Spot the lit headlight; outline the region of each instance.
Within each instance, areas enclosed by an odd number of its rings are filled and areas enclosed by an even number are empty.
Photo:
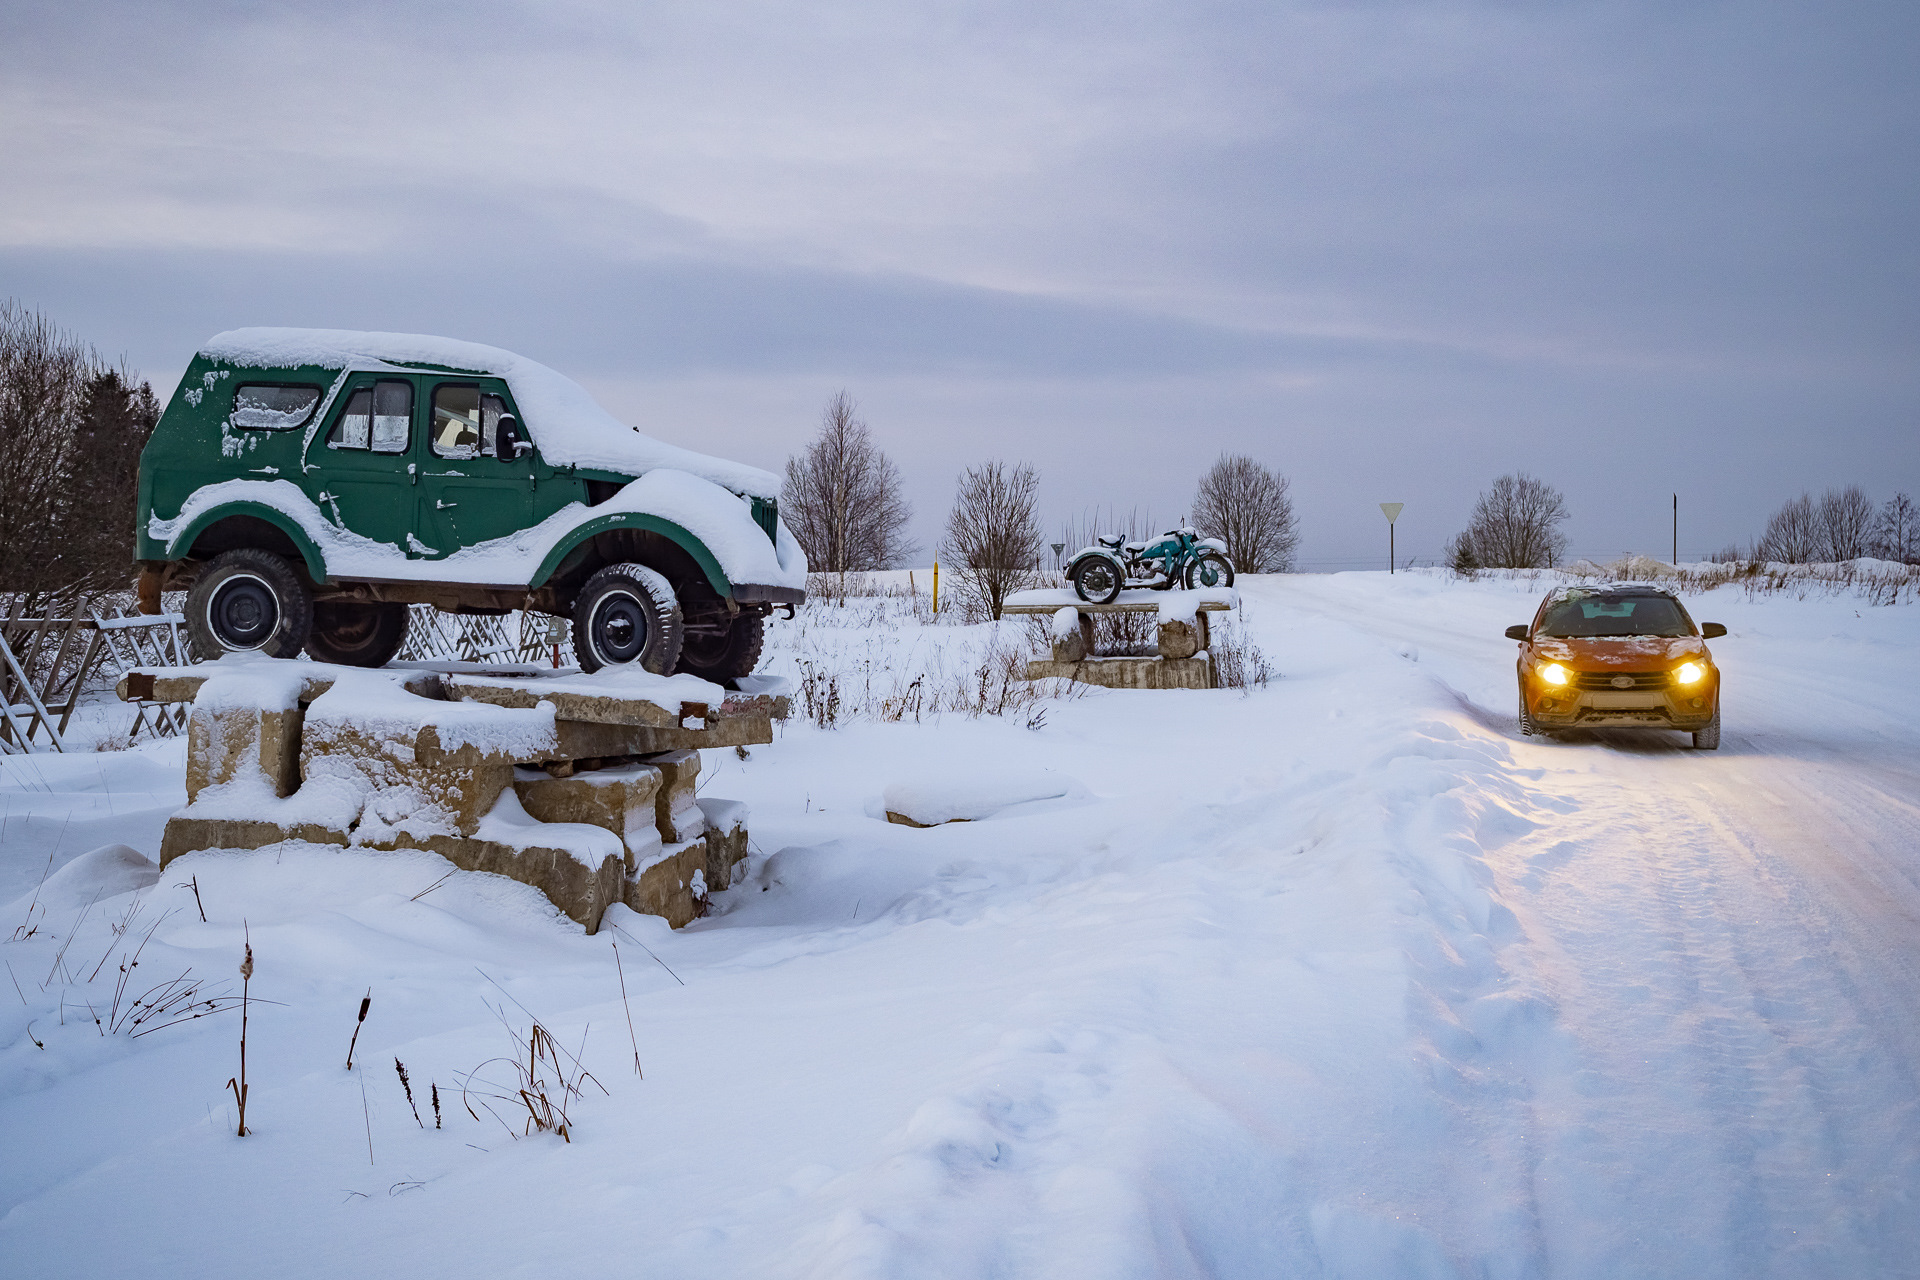
[[[1701,664],[1693,662],[1686,662],[1675,670],[1674,677],[1677,682],[1684,685],[1690,685],[1698,682],[1705,676],[1705,668]]]
[[[1548,663],[1541,667],[1538,672],[1541,679],[1550,685],[1561,686],[1568,684],[1570,676],[1567,668],[1557,663]]]

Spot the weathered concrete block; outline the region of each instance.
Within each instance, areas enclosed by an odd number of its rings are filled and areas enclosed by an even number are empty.
[[[696,839],[706,830],[706,821],[696,801],[695,791],[700,767],[699,751],[684,749],[649,756],[646,762],[661,771],[661,783],[655,799],[657,827],[664,843],[673,845]]]
[[[634,911],[663,917],[673,929],[682,927],[702,914],[706,892],[706,875],[709,852],[706,840],[695,840],[670,846],[652,863],[624,881],[624,901]]]
[[[748,856],[747,806],[741,802],[721,799],[700,799],[698,804],[706,820],[707,831],[704,837],[707,847],[706,883],[710,891],[721,891],[730,887],[734,868]]]
[[[1052,630],[1052,659],[1060,663],[1076,663],[1086,659],[1094,653],[1093,631],[1094,625],[1092,614],[1063,608],[1055,617]],[[1067,624],[1070,613],[1071,625]]]
[[[262,820],[201,818],[174,816],[168,820],[161,843],[159,865],[163,869],[174,859],[187,853],[210,849],[255,849],[290,840],[345,846],[348,842],[345,833],[314,823],[284,824]]]
[[[337,722],[307,726],[299,749],[302,778],[336,777],[355,782],[367,791],[363,820],[410,828],[420,835],[435,829],[472,837],[482,819],[513,780],[512,755],[486,751],[468,744],[452,749],[443,748],[436,726],[390,728]]]
[[[463,870],[493,872],[534,887],[547,896],[559,910],[582,925],[588,934],[596,933],[605,908],[622,898],[625,876],[622,858],[609,854],[595,868],[585,864],[571,851],[534,845],[518,847],[495,841],[443,835],[414,836],[399,832],[392,847],[426,849],[439,854]]]
[[[657,824],[656,797],[662,785],[662,770],[649,765],[638,764],[589,771],[558,779],[523,770],[515,775],[514,788],[526,812],[538,821],[552,823],[583,823],[600,827],[621,838],[626,851],[626,870],[633,871],[637,858],[648,858],[662,846]]]
[[[1101,658],[1074,664],[1065,664],[1042,660],[1029,661],[1026,671],[1026,679],[1062,678],[1100,687],[1147,690],[1182,689],[1205,690],[1217,687],[1211,658],[1192,657],[1180,659],[1141,657],[1137,658]]]
[[[225,705],[214,708],[195,706],[189,716],[186,788],[190,803],[205,787],[236,781],[256,771],[271,784],[277,796],[289,795],[300,785],[299,758],[303,713],[297,705],[284,711],[245,706]]]
[[[1158,649],[1162,657],[1172,659],[1190,659],[1209,646],[1208,626],[1204,614],[1197,613],[1191,620],[1172,619],[1160,622],[1158,626]]]

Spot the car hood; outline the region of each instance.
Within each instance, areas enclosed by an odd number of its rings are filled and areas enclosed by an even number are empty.
[[[1632,671],[1664,666],[1691,658],[1709,657],[1705,643],[1698,637],[1539,638],[1533,641],[1534,654],[1540,659],[1560,662],[1576,670],[1595,671]]]

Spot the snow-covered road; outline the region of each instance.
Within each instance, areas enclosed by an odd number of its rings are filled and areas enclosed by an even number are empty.
[[[0,946],[22,991],[0,1023],[0,1252],[36,1275],[620,1274],[690,1276],[1850,1276],[1920,1275],[1920,680],[1920,609],[1713,592],[1689,607],[1734,629],[1713,648],[1727,675],[1725,747],[1695,754],[1680,736],[1540,741],[1514,734],[1511,623],[1524,620],[1547,585],[1353,573],[1246,582],[1249,624],[1282,677],[1256,694],[1100,693],[1053,705],[1035,733],[1015,718],[793,728],[748,760],[710,755],[706,791],[753,805],[754,878],[680,934],[626,915],[625,974],[646,1077],[635,1079],[608,938],[582,938],[520,886],[464,875],[416,899],[442,872],[433,857],[305,851],[191,857],[164,876],[142,925],[172,906],[142,969],[230,972],[246,923],[258,958],[251,1054],[254,1138],[234,1139],[224,1094],[237,1026],[215,1019],[133,1041],[100,1034],[76,1008],[100,990],[47,977],[90,888],[67,884],[41,936]],[[0,763],[0,896],[30,893],[56,843],[55,866],[102,839],[154,850],[176,759],[159,752]],[[574,1143],[512,1139],[449,1105],[445,1131],[414,1127],[390,1060],[441,1086],[504,1048],[502,989],[572,1038],[591,1025],[586,1058],[607,1087],[577,1105]],[[899,776],[987,769],[1066,774],[1078,787],[974,823],[919,830],[884,823],[878,797]],[[954,628],[888,631],[849,616],[849,664],[895,642],[893,662],[919,661]],[[103,896],[68,945],[91,966],[132,898]],[[354,1008],[369,985],[376,997],[353,1076],[340,1069]],[[202,925],[180,883],[191,873],[209,906]]]

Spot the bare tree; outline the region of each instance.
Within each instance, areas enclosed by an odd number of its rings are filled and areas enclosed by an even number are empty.
[[[1877,522],[1874,554],[1880,558],[1907,564],[1920,563],[1920,510],[1905,492],[1900,492],[1883,504]]]
[[[1237,573],[1285,572],[1291,569],[1298,538],[1287,478],[1244,455],[1223,453],[1201,480],[1193,506],[1192,521],[1202,536],[1221,539],[1227,547],[1227,556]]]
[[[1819,515],[1810,496],[1803,493],[1799,498],[1788,501],[1770,517],[1766,527],[1754,548],[1754,558],[1761,562],[1806,563],[1814,561],[1823,551],[1824,538]]]
[[[108,366],[90,346],[41,315],[6,300],[0,303],[0,590],[27,593],[22,607],[36,611],[66,594],[124,586],[132,575],[133,527],[139,454],[160,413],[151,388]]]
[[[1000,619],[1005,596],[1025,585],[1038,563],[1043,539],[1035,510],[1037,475],[1027,464],[1009,466],[995,459],[963,473],[947,523],[944,556],[960,583],[962,596],[994,620]]]
[[[1830,561],[1846,561],[1869,555],[1872,549],[1875,519],[1874,506],[1858,485],[1837,489],[1829,489],[1819,502],[1819,516],[1823,545],[1821,558]]]
[[[819,433],[800,455],[787,460],[781,499],[782,518],[806,552],[811,569],[842,574],[890,567],[917,549],[903,535],[912,511],[902,495],[899,469],[873,444],[867,424],[857,417],[857,404],[842,390],[825,407]]]
[[[1461,536],[1476,566],[1494,568],[1536,568],[1552,566],[1564,553],[1565,539],[1558,526],[1568,518],[1563,495],[1545,482],[1521,472],[1500,476],[1489,490],[1479,495],[1467,529]]]

